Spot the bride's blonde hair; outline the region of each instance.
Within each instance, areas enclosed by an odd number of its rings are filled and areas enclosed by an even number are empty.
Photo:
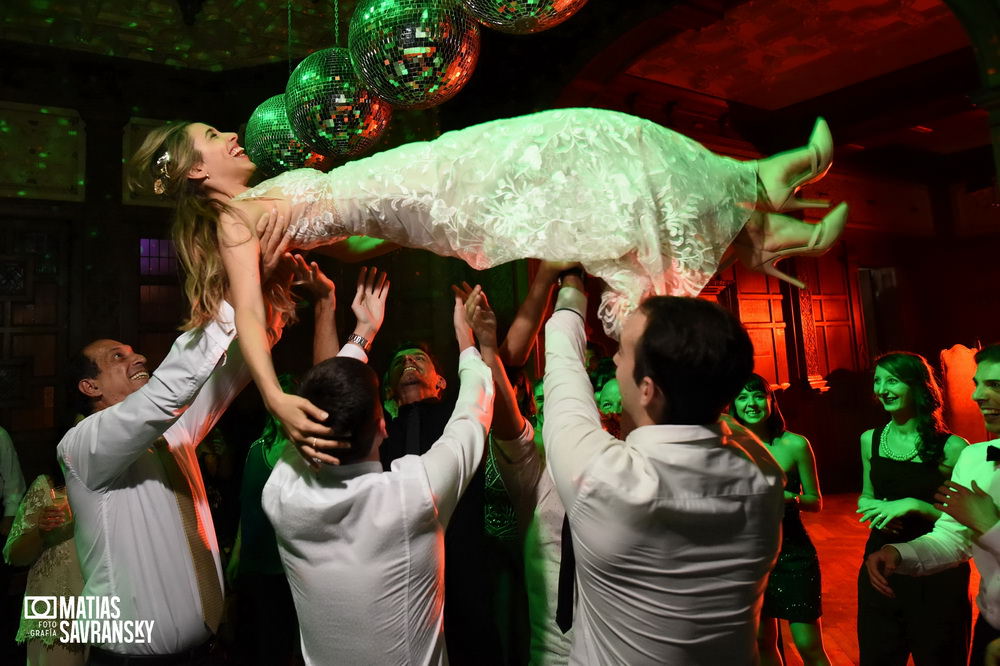
[[[188,178],[189,171],[203,161],[188,132],[189,122],[176,122],[152,130],[132,157],[128,166],[128,185],[134,191],[148,191],[175,201],[175,210],[171,233],[181,265],[184,271],[184,291],[190,306],[190,315],[180,329],[186,330],[204,325],[215,317],[226,293],[229,283],[219,250],[218,218],[224,213],[240,215],[233,207],[224,202],[209,196],[199,180]],[[294,302],[286,285],[272,281],[263,294],[270,323],[276,310],[286,323],[294,318]]]

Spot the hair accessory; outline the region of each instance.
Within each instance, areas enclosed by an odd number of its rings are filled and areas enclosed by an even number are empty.
[[[159,172],[159,176],[154,180],[153,187],[154,194],[161,195],[166,191],[166,185],[169,180],[168,168],[171,158],[169,151],[164,151],[162,155],[156,159],[155,165]]]

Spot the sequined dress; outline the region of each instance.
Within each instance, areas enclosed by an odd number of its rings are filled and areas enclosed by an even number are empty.
[[[592,109],[564,109],[490,122],[445,134],[433,141],[412,143],[346,164],[326,174],[310,169],[291,170],[244,192],[235,199],[274,197],[287,199],[291,206],[293,243],[302,249],[332,243],[352,235],[366,235],[464,260],[477,270],[524,258],[582,262],[588,272],[604,279],[608,286],[598,311],[606,330],[615,333],[622,318],[638,304],[645,292],[696,296],[714,274],[726,249],[747,221],[756,196],[756,164],[717,156],[696,142],[652,122],[616,112]]]
[[[800,507],[786,502],[782,525],[782,541],[780,553],[769,579],[761,612],[763,616],[783,619],[793,622],[812,623],[821,616],[821,582],[819,562],[817,552],[801,520]],[[797,494],[801,493],[801,485],[797,470],[793,468],[786,472],[786,490]]]

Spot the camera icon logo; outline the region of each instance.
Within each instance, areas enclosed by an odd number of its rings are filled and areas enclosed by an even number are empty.
[[[25,619],[40,620],[48,620],[57,618],[57,612],[58,604],[56,596],[28,596],[27,594],[24,598],[24,605],[23,614]]]

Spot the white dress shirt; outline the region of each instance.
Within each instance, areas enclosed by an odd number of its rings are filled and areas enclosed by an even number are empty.
[[[527,422],[525,430],[518,439],[510,441],[493,439],[498,469],[515,511],[523,544],[522,550],[530,629],[530,665],[535,666],[556,666],[568,663],[573,630],[563,633],[555,622],[561,557],[562,529],[565,512],[551,477],[545,467],[544,452],[535,445],[533,428]]]
[[[115,653],[139,655],[177,653],[197,646],[212,636],[204,622],[193,562],[174,491],[153,445],[163,436],[188,482],[203,538],[215,557],[220,584],[224,590],[215,530],[195,452],[198,442],[209,432],[228,405],[250,378],[234,339],[236,334],[231,305],[223,303],[217,320],[181,335],[146,384],[121,402],[91,414],[66,433],[56,449],[65,472],[70,504],[74,512],[77,549],[85,582],[83,595],[120,596],[120,619],[155,621],[149,643],[96,644]]]
[[[972,540],[973,532],[946,514],[942,514],[935,523],[932,531],[907,543],[892,544],[899,552],[902,559],[896,572],[911,575],[928,575],[952,567],[973,557],[981,578],[977,603],[984,618],[995,628],[1000,629],[1000,524],[982,535],[976,542]],[[992,496],[995,504],[1000,508],[1000,476],[997,472],[997,463],[986,460],[988,446],[1000,446],[1000,439],[968,446],[961,453],[952,473],[951,481],[970,489],[973,481]]]
[[[623,443],[603,430],[584,363],[583,297],[578,291],[563,288],[546,329],[545,419],[543,429],[549,468],[569,517],[576,559],[577,598],[570,663],[600,665],[683,664],[739,666],[752,663],[756,654],[755,637],[763,590],[780,545],[784,474],[766,448],[744,429],[734,432],[727,424],[646,426],[635,429]]]
[[[12,517],[16,515],[19,504],[26,491],[26,487],[16,450],[11,438],[5,429],[0,428],[0,493],[3,503],[3,517]]]
[[[423,456],[408,455],[392,462],[391,471],[383,472],[379,461],[325,467],[313,474],[294,450],[286,451],[275,467],[263,491],[262,505],[277,533],[279,550],[297,609],[304,660],[309,665],[448,664],[443,631],[444,580],[444,533],[452,512],[483,457],[486,433],[492,418],[493,384],[490,372],[474,348],[464,350],[459,361],[460,391],[455,409],[440,439]]]

